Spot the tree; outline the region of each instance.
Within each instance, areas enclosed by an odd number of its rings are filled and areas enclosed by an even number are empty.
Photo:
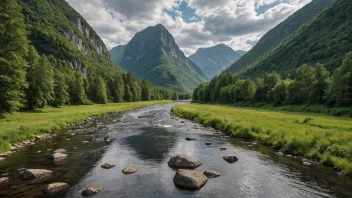
[[[102,77],[100,76],[96,76],[92,78],[93,84],[90,85],[90,98],[91,98],[93,102],[97,103],[104,104],[108,103],[108,99],[107,94],[106,84]]]
[[[174,92],[173,95],[172,100],[176,101],[179,100],[179,96],[177,92]]]
[[[87,96],[85,92],[84,84],[83,80],[82,75],[79,71],[73,71],[70,75],[68,79],[69,80],[68,85],[69,86],[68,90],[69,90],[68,92],[70,96],[70,103],[73,104],[85,104],[89,101],[87,101]]]
[[[27,87],[26,78],[26,69],[28,64],[25,58],[27,58],[29,42],[27,38],[27,33],[23,15],[21,12],[21,8],[15,0],[1,0],[0,3],[0,65],[0,112],[12,112],[22,107],[23,107],[24,97],[24,91]]]
[[[305,64],[298,68],[296,72],[296,77],[293,82],[289,85],[288,90],[289,88],[289,94],[288,99],[291,104],[301,104],[309,102],[309,95],[311,92],[313,81],[314,83],[316,73],[315,68],[306,64]]]
[[[63,105],[69,102],[69,95],[67,91],[68,87],[66,84],[64,75],[59,71],[57,69],[54,73],[54,99],[52,103],[53,106],[58,107]]]
[[[128,102],[132,102],[133,100],[133,93],[132,93],[129,85],[126,85],[125,88],[125,101]]]
[[[315,68],[315,79],[312,84],[311,87],[310,94],[309,92],[309,97],[310,103],[314,104],[319,103],[317,104],[322,104],[324,101],[324,97],[327,89],[328,89],[330,82],[330,72],[328,72],[322,64],[317,64]]]

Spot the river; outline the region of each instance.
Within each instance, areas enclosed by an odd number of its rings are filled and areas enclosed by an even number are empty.
[[[276,198],[291,197],[295,198],[316,197],[352,197],[352,178],[347,176],[340,176],[329,168],[317,164],[310,167],[301,165],[300,160],[278,155],[269,147],[223,136],[214,135],[215,131],[210,128],[205,128],[193,122],[177,118],[170,113],[171,108],[176,104],[168,104],[142,108],[124,113],[111,115],[87,122],[69,129],[63,129],[57,132],[57,136],[48,140],[44,140],[23,149],[0,163],[0,174],[4,177],[10,177],[9,183],[0,190],[0,197],[44,197],[42,190],[47,184],[54,182],[66,182],[72,186],[70,190],[65,196],[69,198],[80,197],[83,189],[91,187],[97,187],[105,189],[94,196],[98,198],[123,197],[224,197],[245,197]],[[207,184],[199,190],[191,191],[175,187],[173,180],[176,171],[167,165],[167,161],[176,154],[186,154],[202,161],[203,165],[196,169],[200,171],[211,170],[219,172],[222,176],[208,180]],[[54,171],[53,176],[44,181],[23,181],[22,176],[24,168],[42,168]],[[67,149],[69,157],[65,160],[60,162],[53,162],[49,157],[52,151],[60,148]],[[236,155],[240,160],[232,165],[228,163],[221,158],[225,155]],[[125,175],[120,171],[127,167],[136,168],[138,172],[130,175]],[[99,166],[105,163],[116,164],[113,169],[103,169]],[[185,137],[196,137],[197,141],[186,141]],[[226,146],[227,150],[221,151],[222,147]],[[204,145],[210,141],[213,145]],[[111,143],[106,139],[114,139]]]

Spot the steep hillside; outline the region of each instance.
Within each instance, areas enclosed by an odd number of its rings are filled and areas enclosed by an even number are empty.
[[[225,72],[232,72],[236,73],[250,66],[256,62],[265,55],[280,44],[283,40],[292,35],[304,24],[308,22],[318,15],[318,14],[335,0],[314,0],[295,13],[287,19],[271,30],[262,37],[253,48],[238,60],[229,67]]]
[[[336,1],[332,4],[312,21],[306,25],[302,27],[299,31],[277,47],[246,71],[245,71],[244,75],[249,76],[256,76],[264,74],[266,72],[276,71],[282,74],[288,74],[303,64],[312,64],[321,63],[330,71],[334,71],[337,67],[341,65],[343,59],[348,52],[352,51],[352,1],[340,0],[334,0]]]
[[[77,12],[64,0],[35,0],[20,0],[19,3],[22,7],[22,11],[25,16],[25,20],[29,33],[29,38],[32,42],[32,43],[40,54],[51,55],[54,57],[64,61],[72,67],[80,71],[84,74],[86,73],[88,68],[96,70],[122,71],[122,69],[110,59],[110,55],[105,45],[101,39],[81,15]]]
[[[146,28],[142,31],[137,33],[126,46],[123,57],[120,65],[140,79],[146,80],[154,84],[159,85],[179,91],[190,92],[202,82],[204,82],[206,78],[200,68],[187,58],[177,45],[173,37],[163,25],[158,25]]]
[[[119,45],[115,47],[110,50],[109,52],[112,60],[119,64],[120,64],[122,59],[123,55],[126,45]]]
[[[229,67],[233,62],[237,60],[242,56],[243,52],[244,51],[237,52],[228,46],[223,44],[221,44],[208,48],[201,48],[199,49],[192,55],[188,58],[191,60],[197,65],[201,68],[205,75],[206,75],[211,78],[217,75],[221,72]]]

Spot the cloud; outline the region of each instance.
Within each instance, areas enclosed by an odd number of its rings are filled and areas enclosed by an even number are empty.
[[[209,47],[220,43],[224,43],[237,50],[248,50],[252,47],[251,43],[255,43],[269,30],[306,4],[312,0],[201,0],[93,0],[65,0],[85,18],[96,31],[103,40],[109,49],[120,44],[125,44],[138,32],[149,26],[153,26],[159,23],[163,24],[170,32],[174,36],[177,43],[186,55],[190,55],[196,51],[199,47]],[[255,9],[262,8],[263,13],[257,13]]]

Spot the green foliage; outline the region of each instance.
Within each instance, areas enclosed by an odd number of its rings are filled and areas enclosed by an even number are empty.
[[[240,75],[247,76],[259,76],[265,73],[275,71],[283,75],[293,74],[297,67],[301,66],[303,64],[310,64],[323,63],[328,71],[332,72],[341,65],[343,59],[346,53],[352,51],[352,32],[350,28],[352,25],[352,1],[340,0],[335,0],[334,2],[311,21],[303,26],[295,33],[283,41],[276,47],[269,52],[264,56],[255,62],[251,63],[247,70],[243,71]]]
[[[59,71],[57,69],[54,73],[54,100],[52,101],[52,105],[56,107],[58,107],[68,103],[69,101],[69,95],[67,91],[68,87],[66,84],[64,75]]]
[[[253,48],[237,61],[230,66],[226,71],[236,73],[240,72],[254,64],[264,57],[278,46],[288,38],[294,35],[299,29],[317,16],[321,12],[335,0],[314,0],[302,8],[289,17],[284,21],[271,30],[262,37]],[[276,64],[276,62],[271,62],[268,64]],[[270,72],[269,70],[264,72]],[[301,51],[305,54],[306,52]]]
[[[313,158],[346,171],[352,174],[352,146],[351,119],[334,117],[315,114],[282,112],[258,109],[234,107],[221,105],[195,104],[186,104],[184,105],[179,105],[173,108],[172,112],[179,116],[193,120],[206,126],[211,126],[223,131],[231,136],[258,140],[262,142],[286,153]]]
[[[26,27],[24,21],[24,17],[21,12],[21,8],[17,3],[17,1],[9,0],[2,0],[0,3],[0,75],[0,113],[5,112],[12,112],[17,110],[23,106],[24,90],[27,86],[26,79],[26,69],[28,64],[25,58],[27,57],[28,49],[28,44]]]

